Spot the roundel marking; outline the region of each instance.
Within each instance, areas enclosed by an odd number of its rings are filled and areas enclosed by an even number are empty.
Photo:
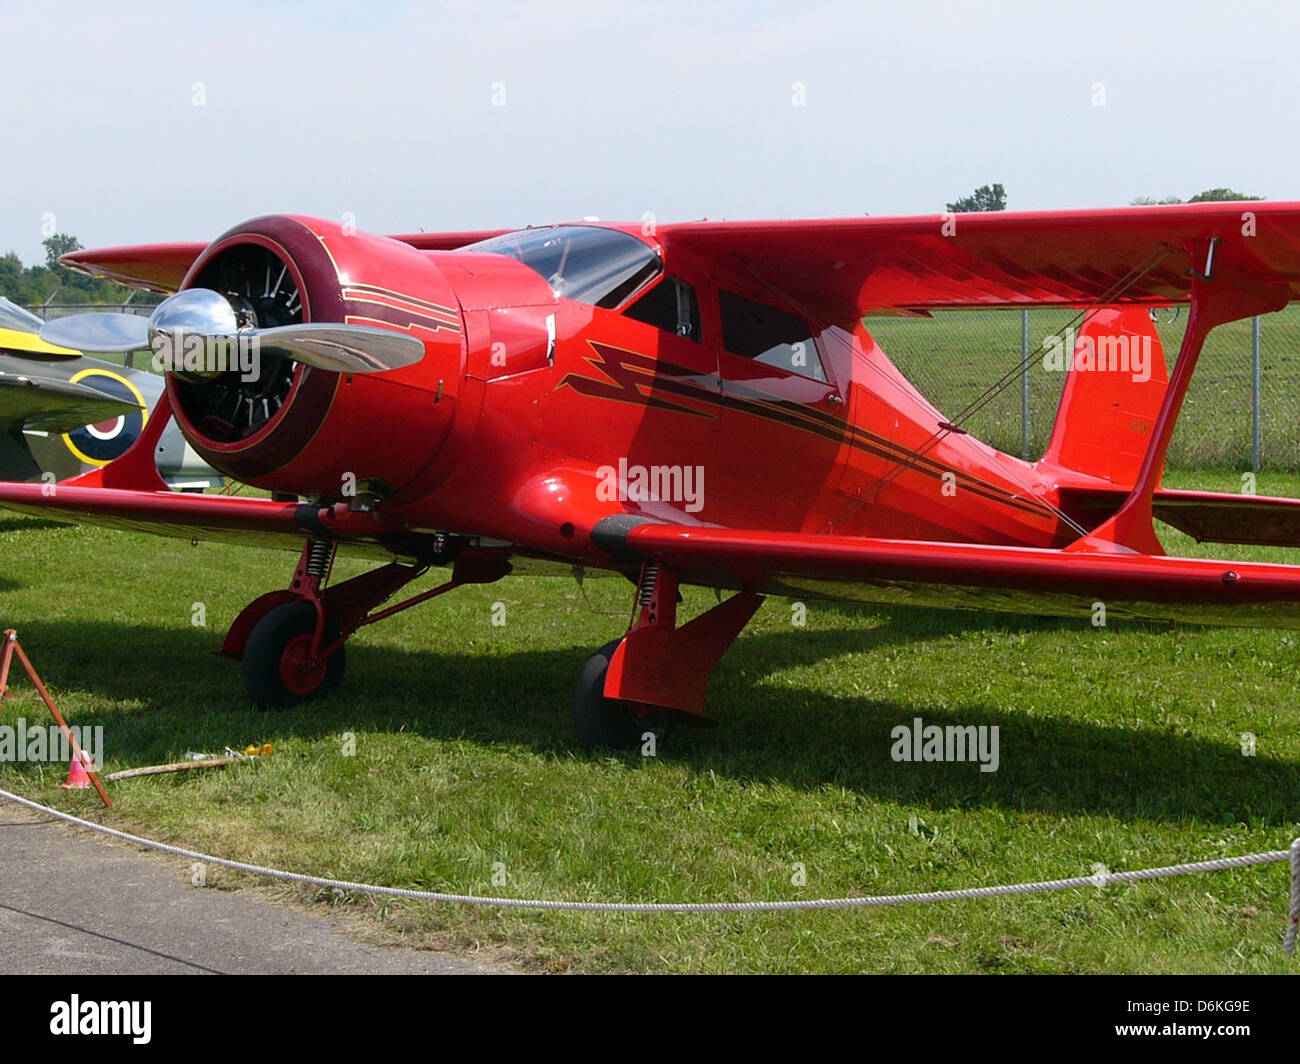
[[[142,409],[78,428],[62,435],[64,443],[75,457],[82,462],[99,468],[121,456],[137,439],[148,419],[147,405],[139,388],[125,376],[107,369],[95,367],[79,371],[70,378],[70,383],[80,383],[90,378],[96,379],[86,382],[111,397],[138,404]]]

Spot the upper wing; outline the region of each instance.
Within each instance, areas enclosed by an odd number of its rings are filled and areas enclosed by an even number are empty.
[[[176,292],[193,264],[207,247],[208,243],[185,242],[79,250],[60,257],[60,264],[84,273],[134,287],[165,293]],[[398,235],[391,237],[421,250],[437,251],[451,250],[500,234],[509,230],[484,230],[437,233],[422,233]]]
[[[209,245],[205,243],[187,242],[79,250],[61,256],[60,264],[93,276],[133,287],[164,293],[176,292],[194,262]]]
[[[1226,625],[1300,628],[1300,567],[1141,555],[1066,553],[1059,550],[671,526],[633,517],[606,518],[594,529],[593,538],[612,555],[624,561],[655,561],[675,567],[683,581],[787,596],[979,609],[1090,619],[1098,602],[1112,615]]]
[[[890,218],[688,223],[660,226],[656,234],[664,247],[735,266],[745,278],[833,319],[848,320],[879,310],[921,312],[944,307],[1054,305],[1077,306],[1100,302],[1163,305],[1188,299],[1191,269],[1203,268],[1210,238],[1220,239],[1220,268],[1236,283],[1283,284],[1293,299],[1300,296],[1300,204],[1251,201],[1061,212],[1006,212]],[[207,243],[175,243],[77,251],[61,258],[64,265],[122,283],[164,292],[175,291]],[[451,250],[504,232],[504,230],[402,234],[394,238],[422,250]],[[1123,292],[1116,294],[1131,272],[1167,250],[1166,254]]]
[[[829,319],[848,321],[876,311],[926,312],[937,308],[1047,305],[1086,306],[1098,303],[1170,304],[1188,300],[1192,269],[1204,270],[1210,238],[1217,238],[1214,272],[1235,285],[1282,286],[1285,301],[1300,298],[1300,204],[1253,201],[1061,212],[1011,212],[797,221],[705,222],[660,226],[657,235],[669,256],[674,248],[730,267],[741,280],[753,279],[754,292],[768,291]],[[1146,265],[1150,268],[1125,288],[1133,272]]]

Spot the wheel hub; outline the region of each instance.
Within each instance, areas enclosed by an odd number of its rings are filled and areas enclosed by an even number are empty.
[[[311,655],[313,635],[308,632],[292,637],[285,646],[280,662],[280,676],[283,683],[293,694],[303,696],[311,694],[321,686],[325,676],[325,659]]]

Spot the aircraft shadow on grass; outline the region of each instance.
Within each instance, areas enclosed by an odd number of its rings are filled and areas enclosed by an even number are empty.
[[[1243,756],[1235,733],[1218,742],[1138,723],[1101,725],[975,702],[944,710],[895,692],[883,697],[757,684],[764,675],[788,666],[811,665],[846,652],[867,653],[917,638],[916,626],[943,630],[1040,629],[1057,621],[907,612],[912,620],[892,618],[862,631],[760,632],[740,638],[716,674],[708,707],[722,725],[714,730],[677,729],[660,752],[666,759],[737,780],[765,780],[811,790],[830,784],[867,796],[944,808],[995,808],[1056,814],[1111,814],[1122,819],[1201,820],[1211,823],[1294,824],[1300,817],[1300,765],[1267,755]],[[590,648],[465,654],[399,650],[380,645],[352,644],[345,686],[325,699],[285,710],[262,713],[247,703],[236,663],[210,655],[216,639],[212,631],[97,622],[33,621],[23,626],[23,644],[49,686],[142,705],[140,712],[74,713],[72,723],[104,726],[109,756],[132,765],[154,764],[188,750],[215,750],[249,741],[318,740],[347,732],[402,731],[431,738],[518,745],[542,754],[583,756],[572,738],[568,696]],[[981,773],[978,763],[910,763],[891,760],[891,730],[920,716],[926,724],[999,726],[999,770]],[[24,702],[29,717],[45,711],[37,701]],[[12,687],[29,687],[23,676]],[[17,711],[7,706],[4,723]]]
[[[0,534],[30,532],[45,530],[69,530],[75,527],[70,523],[24,516],[17,516],[10,514],[0,518]]]

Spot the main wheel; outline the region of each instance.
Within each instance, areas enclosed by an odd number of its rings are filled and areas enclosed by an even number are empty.
[[[283,604],[268,612],[252,629],[246,641],[241,661],[241,671],[248,695],[260,709],[283,708],[327,694],[341,683],[345,669],[345,647],[341,646],[323,660],[311,661],[310,653],[316,620],[316,609],[306,601]],[[340,635],[336,626],[327,623],[322,637],[327,644]]]
[[[607,644],[588,659],[579,677],[574,694],[573,714],[579,745],[588,750],[599,748],[628,749],[640,747],[647,732],[654,734],[657,745],[667,738],[674,724],[664,714],[648,708],[637,708],[632,704],[604,697],[604,685],[610,661],[621,640],[616,640]]]

